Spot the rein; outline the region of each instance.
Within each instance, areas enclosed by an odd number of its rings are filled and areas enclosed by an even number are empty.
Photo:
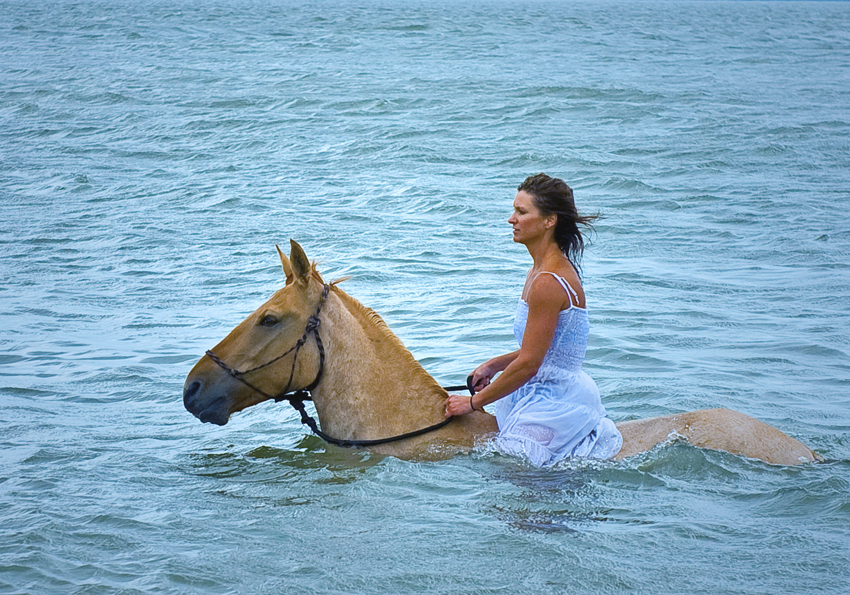
[[[231,368],[211,350],[205,351],[208,357],[231,376],[261,395],[276,402],[286,401],[301,414],[301,423],[307,425],[317,436],[334,445],[346,447],[359,447],[381,445],[419,436],[445,427],[454,418],[447,418],[436,424],[407,433],[386,438],[370,440],[342,440],[331,437],[320,430],[316,421],[306,411],[304,401],[312,400],[310,393],[320,382],[324,371],[325,357],[324,347],[319,332],[321,310],[328,295],[330,287],[325,283],[316,311],[308,320],[304,333],[294,346],[282,354],[267,362],[248,370],[241,371]],[[269,394],[248,381],[244,376],[273,364],[294,352],[289,379],[284,390],[276,395]],[[313,382],[305,388],[289,391],[293,378],[298,354],[311,334],[314,336],[319,353],[319,370]],[[469,389],[472,395],[471,375],[466,386],[444,387],[446,391]]]

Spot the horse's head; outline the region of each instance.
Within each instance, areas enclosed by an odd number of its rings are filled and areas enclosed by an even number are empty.
[[[194,366],[184,384],[184,406],[202,421],[222,425],[227,423],[231,414],[286,392],[308,387],[317,381],[321,368],[319,350],[311,329],[317,324],[316,317],[327,294],[327,287],[299,245],[292,240],[289,259],[277,248],[286,276],[286,285],[239,325]]]

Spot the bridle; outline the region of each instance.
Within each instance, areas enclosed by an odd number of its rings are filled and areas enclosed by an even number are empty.
[[[289,395],[293,394],[293,398],[310,399],[309,392],[319,384],[324,370],[325,354],[323,344],[319,334],[320,320],[319,316],[329,291],[329,285],[325,284],[315,313],[308,319],[306,327],[300,339],[289,350],[265,363],[245,371],[239,371],[230,367],[211,350],[206,351],[207,356],[230,375],[267,399],[273,399],[277,402],[290,399]],[[284,390],[276,395],[269,394],[248,381],[244,376],[273,364],[294,352],[289,379]],[[305,388],[290,392],[290,388],[294,375],[298,354],[310,335],[314,334],[319,354],[319,370],[313,382]]]
[[[304,401],[312,400],[310,392],[318,386],[322,378],[325,362],[325,350],[319,333],[321,311],[330,290],[329,284],[324,284],[321,296],[315,312],[309,317],[303,334],[293,347],[282,354],[263,364],[247,370],[240,371],[230,367],[211,350],[205,351],[208,357],[231,376],[267,399],[272,399],[276,402],[286,401],[301,414],[301,423],[308,426],[317,435],[331,444],[348,447],[372,446],[394,442],[418,436],[440,429],[450,423],[453,418],[447,418],[431,426],[393,437],[371,440],[345,440],[333,438],[320,430],[317,423],[306,411]],[[294,352],[289,379],[283,391],[275,395],[269,394],[247,380],[246,375],[269,366],[279,361]],[[293,380],[298,354],[312,333],[319,351],[319,369],[315,379],[306,387],[292,391],[290,389]],[[469,387],[469,378],[466,387],[446,387],[446,390],[458,390]]]

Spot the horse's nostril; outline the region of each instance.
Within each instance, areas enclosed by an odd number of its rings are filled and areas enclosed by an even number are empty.
[[[188,409],[194,396],[198,393],[201,387],[201,381],[194,381],[186,386],[184,390],[184,394],[183,398],[184,402],[184,406]]]

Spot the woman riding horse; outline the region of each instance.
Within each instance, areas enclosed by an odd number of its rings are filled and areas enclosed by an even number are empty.
[[[560,180],[537,176],[524,183],[516,197],[511,221],[516,241],[526,244],[535,259],[518,312],[517,336],[523,341],[519,351],[492,359],[476,369],[473,378],[480,392],[473,397],[449,396],[413,357],[377,314],[344,292],[336,282],[326,283],[297,242],[291,241],[290,258],[278,250],[286,277],[286,284],[194,365],[184,384],[183,406],[202,421],[224,426],[234,413],[268,400],[287,400],[300,411],[302,421],[333,444],[367,447],[377,453],[417,459],[447,458],[499,433],[502,447],[544,465],[569,455],[621,459],[650,449],[676,435],[695,446],[727,451],[770,463],[792,465],[821,459],[801,442],[760,421],[728,409],[703,410],[610,424],[593,381],[580,370],[587,338],[585,300],[574,262],[581,250],[581,235],[574,235],[565,252],[557,244],[557,234],[551,230],[563,215],[555,210],[551,215],[539,197],[550,191],[564,193]],[[305,411],[303,400],[312,399],[320,422],[316,424]],[[495,400],[498,421],[480,407]]]
[[[519,186],[513,204],[513,212],[508,221],[513,227],[513,241],[525,245],[533,261],[516,311],[514,331],[520,349],[484,362],[472,372],[472,385],[478,391],[472,398],[452,394],[446,404],[446,416],[463,415],[494,402],[499,429],[497,444],[501,450],[526,457],[540,467],[571,457],[606,459],[614,457],[622,447],[622,436],[613,422],[608,419],[596,384],[582,369],[589,333],[589,322],[585,296],[577,266],[585,244],[579,225],[588,226],[596,216],[582,216],[577,212],[571,188],[560,179],[539,174],[528,178]]]

